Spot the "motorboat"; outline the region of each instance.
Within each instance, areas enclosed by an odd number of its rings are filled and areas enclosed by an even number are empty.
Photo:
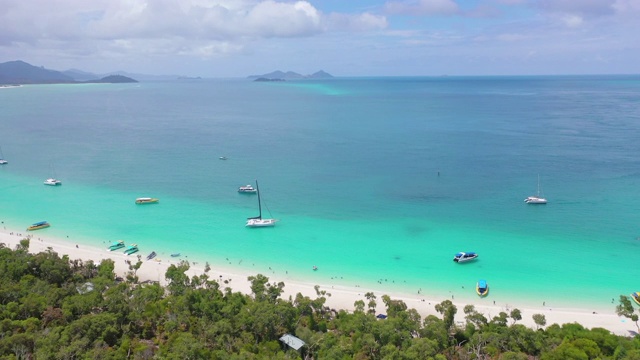
[[[479,280],[476,285],[476,292],[480,297],[484,297],[487,296],[489,292],[489,288],[487,283],[486,280]]]
[[[49,178],[44,181],[44,185],[57,186],[62,184],[61,181],[54,178]]]
[[[46,221],[42,221],[33,224],[27,228],[27,231],[30,231],[37,230],[49,227],[51,225]]]
[[[139,251],[137,244],[132,244],[127,247],[124,252],[125,255],[130,255],[135,253]]]
[[[474,252],[459,252],[454,256],[453,261],[459,263],[467,262],[476,259],[478,256],[478,254]]]
[[[633,292],[635,293],[631,293],[631,297],[635,302],[636,304],[640,305],[640,292]]]
[[[122,248],[125,247],[125,244],[123,240],[118,240],[110,245],[108,249],[108,251],[114,251]]]
[[[253,194],[258,192],[257,191],[252,185],[246,185],[244,186],[240,186],[238,190],[239,193],[249,193]]]
[[[222,160],[226,160],[229,159],[225,156],[220,156],[219,159]]]
[[[153,251],[145,258],[148,260],[150,260],[156,257],[157,255],[158,254],[154,251]]]
[[[170,255],[172,256],[170,257],[179,257],[182,255],[179,253],[174,253]]]
[[[155,198],[145,197],[139,197],[141,198],[137,198],[135,201],[136,204],[154,204],[159,202],[159,199]]]

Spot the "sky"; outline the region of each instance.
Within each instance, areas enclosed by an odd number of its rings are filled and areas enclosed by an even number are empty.
[[[0,62],[18,60],[60,71],[75,69],[100,74],[118,71],[141,74],[195,76],[211,78],[245,77],[280,70],[309,74],[322,70],[336,76],[545,75],[580,74],[640,74],[640,0],[313,0],[299,1],[277,0],[0,0]]]

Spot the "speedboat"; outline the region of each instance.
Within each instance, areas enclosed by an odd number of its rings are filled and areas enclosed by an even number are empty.
[[[636,303],[636,304],[640,305],[640,292],[633,292],[635,293],[631,293],[631,297]]]
[[[525,203],[532,204],[546,204],[548,199],[540,197],[536,196],[528,196],[524,201]]]
[[[8,161],[1,158],[0,159],[0,165],[8,164]]]
[[[123,240],[118,240],[110,245],[108,249],[108,251],[114,251],[122,248],[125,247],[125,244]]]
[[[44,185],[57,186],[62,184],[61,181],[54,178],[49,178],[44,181]]]
[[[136,204],[152,204],[160,202],[158,201],[160,200],[156,198],[144,197],[140,197],[142,198],[137,198],[135,201]]]
[[[27,230],[27,231],[31,231],[46,228],[50,226],[50,224],[46,221],[40,221],[42,222],[35,223],[28,227]]]
[[[148,260],[150,260],[156,257],[156,255],[157,255],[155,251],[153,251],[145,258]]]
[[[135,253],[139,251],[137,244],[131,244],[133,245],[129,245],[124,252],[125,255],[130,255]]]
[[[474,252],[459,252],[454,256],[453,261],[459,263],[467,262],[476,259],[478,256],[478,254]]]
[[[255,193],[258,191],[251,185],[246,185],[244,186],[240,186],[238,190],[239,193]]]
[[[479,280],[476,285],[476,292],[480,297],[484,297],[487,296],[489,292],[489,288],[487,283],[486,280]]]
[[[219,159],[222,160],[227,160],[227,157],[225,156],[220,156]]]

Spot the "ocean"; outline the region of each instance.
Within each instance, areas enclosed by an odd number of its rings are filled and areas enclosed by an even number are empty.
[[[139,244],[141,256],[156,250],[160,258],[178,252],[188,261],[222,266],[325,285],[361,286],[385,293],[431,294],[430,298],[476,300],[475,281],[486,278],[491,290],[487,302],[613,309],[612,300],[640,289],[633,259],[640,249],[640,102],[640,76],[422,77],[342,78],[277,82],[255,82],[244,79],[183,80],[127,84],[37,85],[0,89],[0,147],[8,165],[0,165],[0,218],[6,227],[20,230],[37,221],[47,220],[53,225],[32,235],[67,238],[79,244],[103,247],[118,239]],[[258,215],[257,196],[237,193],[237,188],[259,181],[264,213],[280,220],[275,228],[246,229],[246,218]],[[456,264],[451,260],[457,251],[476,251],[480,257],[473,263]],[[523,199],[538,192],[538,176],[547,205],[526,205]],[[158,197],[159,205],[134,205],[134,199],[142,196]],[[43,186],[44,179],[54,176],[62,181],[62,187]]]

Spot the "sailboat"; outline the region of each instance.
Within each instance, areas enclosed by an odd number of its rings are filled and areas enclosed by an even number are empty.
[[[0,149],[0,165],[8,164],[8,161],[3,159],[5,158],[4,157],[2,153],[1,146]]]
[[[271,227],[275,226],[277,220],[270,218],[266,219],[262,218],[261,201],[260,193],[257,180],[256,181],[256,190],[258,197],[259,212],[259,216],[255,217],[247,218],[246,227]]]
[[[530,196],[525,199],[525,203],[532,204],[545,204],[547,203],[547,199],[543,197],[540,196],[540,178],[538,174],[538,187],[536,196]]]
[[[54,176],[45,180],[44,183],[45,185],[56,186],[61,185],[62,183],[61,181],[56,179],[55,176]],[[53,169],[53,165],[52,167],[52,172],[55,173],[55,172]]]

